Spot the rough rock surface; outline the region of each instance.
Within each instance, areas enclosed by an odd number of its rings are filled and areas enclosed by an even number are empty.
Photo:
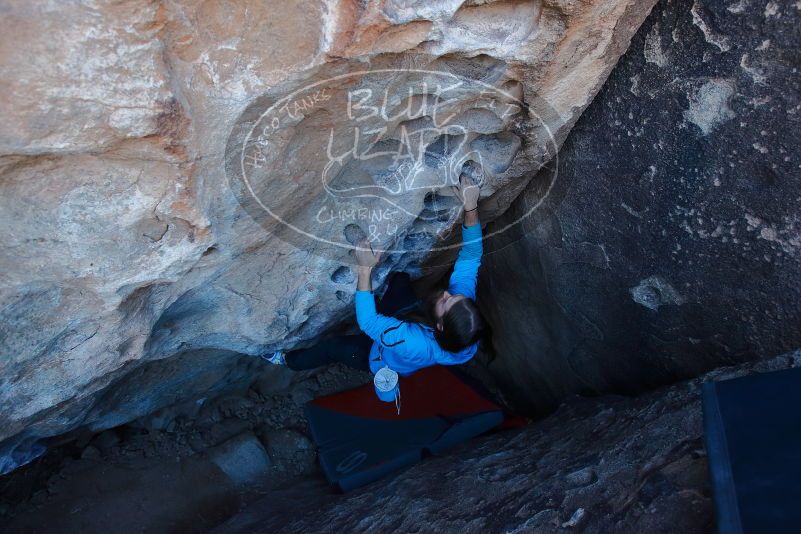
[[[336,257],[294,245],[275,227],[246,215],[237,200],[236,178],[226,174],[228,140],[235,148],[261,105],[331,75],[378,67],[436,69],[473,79],[525,102],[513,116],[493,116],[473,105],[480,98],[475,89],[461,91],[452,108],[467,139],[490,156],[482,215],[487,220],[502,213],[550,154],[546,140],[558,145],[595,94],[653,4],[653,0],[538,1],[358,2],[189,0],[165,2],[118,1],[33,3],[14,0],[4,3],[0,35],[3,122],[0,128],[0,223],[3,229],[0,271],[0,473],[40,454],[44,439],[83,425],[99,430],[139,417],[182,398],[200,397],[250,373],[247,356],[305,343],[344,320],[351,311],[348,257],[340,248]],[[322,191],[313,175],[324,151],[319,130],[348,125],[347,110],[319,107],[319,113],[299,113],[279,137],[284,172],[296,181],[259,181],[259,192],[295,214],[313,210]],[[419,253],[431,246],[431,237],[415,231],[411,217],[397,230],[409,250]],[[379,76],[359,87],[387,91],[397,105],[405,88]],[[445,138],[432,140],[431,167],[451,158]],[[436,209],[417,195],[410,216]],[[354,175],[379,180],[381,173],[365,164]],[[384,269],[409,266],[413,258],[392,257]],[[336,228],[336,235],[350,239],[365,229]],[[480,172],[467,160],[463,172]]]
[[[657,4],[603,88],[571,132],[560,153],[555,190],[521,232],[507,234],[490,245],[480,284],[479,300],[493,323],[498,357],[491,367],[519,404],[533,411],[546,410],[569,393],[635,392],[699,374],[712,368],[783,352],[801,344],[801,142],[797,135],[801,106],[800,7],[792,3],[710,0],[665,0]],[[536,178],[504,217],[513,218],[537,197]]]
[[[443,456],[429,458],[386,483],[378,482],[342,496],[322,495],[313,500],[311,488],[288,488],[256,503],[217,529],[215,533],[276,532],[474,532],[523,533],[568,532],[572,526],[584,533],[707,532],[714,530],[714,513],[703,442],[700,386],[703,380],[734,378],[754,371],[758,372],[801,366],[801,351],[764,361],[714,371],[703,377],[635,398],[611,397],[570,402],[545,419],[518,431],[509,431],[472,441]]]
[[[262,498],[270,489],[311,477],[323,480],[302,408],[309,399],[356,387],[369,379],[369,374],[338,364],[304,373],[295,373],[284,367],[263,363],[260,376],[250,388],[167,407],[149,415],[98,434],[82,429],[58,438],[40,458],[0,478],[0,532],[41,532],[132,533],[178,531],[204,532],[228,518],[246,504]]]
[[[232,480],[238,484],[243,484],[257,480],[269,473],[271,465],[270,458],[260,441],[252,433],[243,433],[225,442],[209,452],[210,459],[215,464]]]

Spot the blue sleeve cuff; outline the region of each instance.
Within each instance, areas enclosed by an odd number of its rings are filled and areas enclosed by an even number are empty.
[[[463,246],[459,256],[462,259],[473,259],[480,258],[483,252],[482,231],[480,223],[468,227],[462,226],[462,238]]]
[[[462,233],[463,241],[474,240],[480,238],[482,234],[480,222],[471,226],[467,227],[462,224]]]

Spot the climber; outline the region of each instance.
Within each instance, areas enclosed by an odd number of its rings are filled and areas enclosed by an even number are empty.
[[[477,212],[480,188],[463,174],[454,190],[463,203],[464,219],[462,225],[463,246],[458,256],[447,290],[438,291],[426,298],[423,313],[416,316],[417,321],[401,319],[378,313],[371,286],[371,273],[381,256],[381,251],[374,251],[365,239],[355,251],[358,265],[358,276],[355,300],[357,323],[364,334],[341,336],[328,339],[311,348],[292,351],[285,354],[281,351],[263,357],[272,363],[285,365],[294,370],[304,370],[335,362],[341,362],[358,369],[373,372],[376,376],[376,392],[380,399],[389,402],[397,401],[398,387],[381,388],[377,379],[395,374],[406,376],[419,369],[437,364],[452,365],[464,363],[474,356],[478,348],[478,341],[487,331],[484,321],[475,303],[477,275],[482,253],[482,234]],[[383,302],[396,284],[409,280],[405,273],[392,273],[402,275],[392,278]]]

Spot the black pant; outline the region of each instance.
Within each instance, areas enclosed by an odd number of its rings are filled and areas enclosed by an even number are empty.
[[[287,366],[294,370],[305,370],[336,362],[340,362],[360,370],[369,371],[369,355],[373,340],[363,333],[358,334],[338,336],[326,339],[312,347],[289,352],[285,356]],[[411,286],[411,281],[408,273],[391,273],[388,288],[377,307],[379,313],[391,316],[407,310],[419,304]]]
[[[311,369],[331,363],[340,362],[357,369],[369,372],[369,354],[373,340],[364,333],[353,335],[345,335],[328,338],[309,348],[292,351],[285,355],[287,366],[294,370],[302,370]]]

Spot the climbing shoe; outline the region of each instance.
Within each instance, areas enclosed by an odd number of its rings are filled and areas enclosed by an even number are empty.
[[[286,362],[283,351],[277,351],[273,353],[261,355],[261,358],[273,364],[280,365],[286,365]]]

